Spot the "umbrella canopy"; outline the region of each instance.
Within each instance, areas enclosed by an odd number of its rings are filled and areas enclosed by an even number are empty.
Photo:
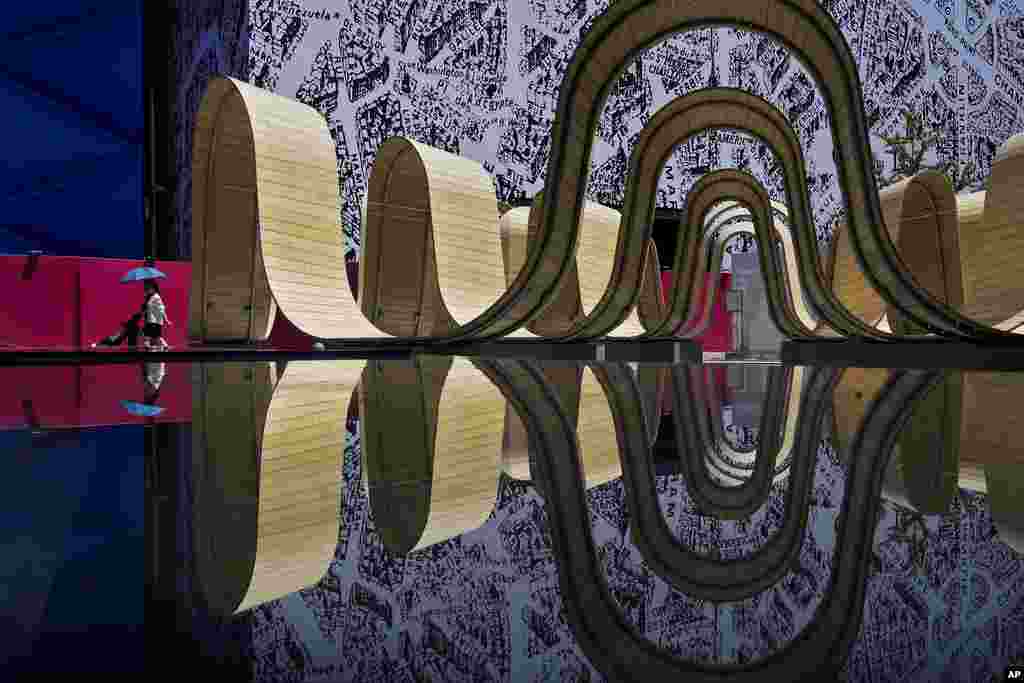
[[[145,404],[134,401],[122,400],[121,405],[127,410],[134,415],[146,417],[155,417],[163,412],[165,408],[158,406]]]
[[[152,279],[166,278],[166,274],[154,267],[148,266],[133,269],[127,272],[120,280],[121,283],[135,282],[143,280]]]

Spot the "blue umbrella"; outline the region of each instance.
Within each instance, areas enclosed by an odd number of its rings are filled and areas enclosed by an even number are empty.
[[[122,400],[121,403],[124,408],[134,415],[145,417],[155,417],[163,412],[165,408],[158,406],[145,404],[134,401]]]
[[[135,282],[143,280],[152,279],[167,278],[166,274],[154,267],[148,266],[133,269],[127,272],[120,280],[121,283]]]

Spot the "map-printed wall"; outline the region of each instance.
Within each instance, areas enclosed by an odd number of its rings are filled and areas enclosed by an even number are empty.
[[[359,206],[378,144],[390,135],[402,134],[480,161],[493,177],[498,200],[510,203],[528,198],[544,186],[549,132],[562,76],[577,44],[609,0],[249,0],[246,31],[237,22],[242,0],[213,3],[183,3],[183,32],[191,32],[179,61],[179,82],[186,96],[181,107],[177,230],[184,255],[189,255],[188,165],[191,115],[208,74],[218,70],[312,105],[325,115],[337,145],[339,180],[344,202],[342,221],[351,257],[355,257],[360,227]],[[1024,14],[1017,0],[822,0],[843,30],[858,63],[872,133],[896,133],[901,123],[901,107],[912,107],[943,133],[931,161],[952,162],[961,169],[970,161],[977,168],[971,187],[986,179],[995,147],[1012,134],[1024,130]],[[719,27],[679,34],[641,54],[625,71],[609,95],[596,137],[589,188],[589,198],[614,206],[622,200],[625,165],[637,133],[656,109],[680,94],[710,85],[742,86],[776,103],[798,130],[808,161],[808,179],[819,240],[827,240],[844,207],[835,176],[828,116],[810,75],[779,44],[754,33]],[[659,205],[679,209],[691,184],[707,170],[722,167],[747,168],[781,199],[781,178],[772,155],[755,141],[729,130],[692,139],[676,150],[659,183]],[[882,172],[889,176],[893,163],[876,137],[871,142]],[[241,50],[248,50],[248,62],[240,64]]]

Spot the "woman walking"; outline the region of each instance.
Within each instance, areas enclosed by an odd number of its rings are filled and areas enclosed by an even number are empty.
[[[142,332],[142,344],[145,349],[166,350],[169,346],[162,336],[163,325],[172,325],[166,314],[166,307],[159,293],[159,285],[155,279],[146,279],[144,282],[145,300],[141,311],[144,317],[144,324]]]

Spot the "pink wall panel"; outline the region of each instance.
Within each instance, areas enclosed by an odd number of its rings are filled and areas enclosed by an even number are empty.
[[[75,345],[76,308],[75,304],[78,271],[77,258],[43,257],[36,259],[26,256],[0,256],[0,289],[4,301],[0,308],[0,347],[26,345],[60,347]]]

